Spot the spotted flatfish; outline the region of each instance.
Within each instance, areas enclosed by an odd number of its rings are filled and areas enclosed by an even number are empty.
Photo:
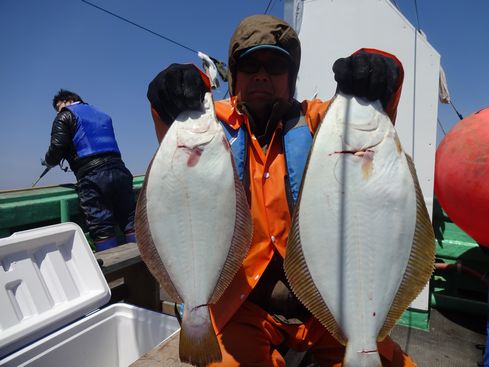
[[[136,234],[141,256],[156,279],[175,302],[184,303],[184,307],[180,335],[179,353],[181,361],[202,366],[222,358],[210,317],[208,305],[216,302],[230,283],[240,266],[248,250],[252,235],[251,216],[243,186],[237,176],[230,148],[222,127],[216,118],[211,95],[207,93],[205,97],[202,111],[184,111],[170,127],[151,162],[138,200],[136,214]]]
[[[372,102],[338,93],[333,100],[315,136],[308,160],[288,242],[284,266],[291,287],[300,300],[346,349],[343,363],[345,367],[381,367],[381,362],[377,348],[377,342],[384,339],[408,306],[425,286],[432,273],[434,265],[434,234],[412,160],[403,150],[393,124],[378,101]]]

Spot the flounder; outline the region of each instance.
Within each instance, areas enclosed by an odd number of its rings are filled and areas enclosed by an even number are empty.
[[[236,173],[230,147],[222,127],[216,118],[211,93],[206,93],[203,110],[182,112],[170,127],[151,162],[138,200],[136,212],[136,234],[141,256],[151,272],[174,301],[185,304],[181,327],[179,353],[181,361],[197,365],[206,365],[222,358],[210,317],[208,305],[217,301],[238,271],[251,243],[252,231],[251,216],[244,189]]]
[[[338,93],[332,101],[315,137],[310,153],[288,241],[284,267],[293,291],[301,301],[346,349],[343,363],[344,367],[382,367],[376,343],[385,338],[407,307],[425,286],[434,269],[435,243],[433,231],[412,160],[403,150],[393,125],[379,101],[371,102]]]

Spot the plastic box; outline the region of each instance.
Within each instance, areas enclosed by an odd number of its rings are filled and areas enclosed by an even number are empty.
[[[176,318],[123,303],[116,304],[100,309],[110,298],[110,289],[103,275],[80,227],[73,223],[64,223],[16,233],[0,240],[0,366],[69,366],[74,367],[91,366],[116,367],[127,366],[177,331],[179,327]]]

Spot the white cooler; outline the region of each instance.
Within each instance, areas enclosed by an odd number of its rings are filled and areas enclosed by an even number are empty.
[[[0,239],[0,366],[25,366],[116,367],[128,366],[178,330],[179,326],[176,318],[127,304],[119,303],[100,309],[110,298],[110,289],[80,227],[72,222],[55,225],[15,233],[10,237]]]

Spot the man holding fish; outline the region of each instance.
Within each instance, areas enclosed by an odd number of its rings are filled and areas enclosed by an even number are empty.
[[[223,126],[233,154],[236,171],[243,184],[251,214],[253,229],[251,245],[237,273],[215,304],[209,306],[223,361],[208,364],[212,366],[284,366],[283,346],[300,351],[310,350],[319,366],[353,365],[344,362],[345,346],[316,315],[312,306],[305,307],[293,293],[301,284],[290,285],[284,270],[284,260],[287,255],[287,242],[293,219],[294,209],[300,201],[301,182],[314,136],[327,112],[330,101],[307,100],[300,103],[293,98],[300,62],[301,50],[299,38],[290,25],[278,18],[267,15],[257,15],[246,18],[239,24],[230,41],[228,66],[230,99],[215,102],[215,114]],[[372,101],[379,100],[388,117],[394,122],[403,79],[403,69],[399,60],[392,55],[374,49],[362,49],[351,56],[337,60],[333,67],[339,92]],[[200,109],[209,85],[204,74],[191,64],[172,64],[156,76],[149,86],[147,95],[151,105],[157,137],[161,143],[169,128],[183,111]],[[416,366],[413,362],[390,337],[378,339],[377,349],[357,351],[364,354],[379,352],[383,366]],[[371,161],[372,150],[361,151],[335,151]],[[190,167],[202,152],[193,150],[187,163]]]

